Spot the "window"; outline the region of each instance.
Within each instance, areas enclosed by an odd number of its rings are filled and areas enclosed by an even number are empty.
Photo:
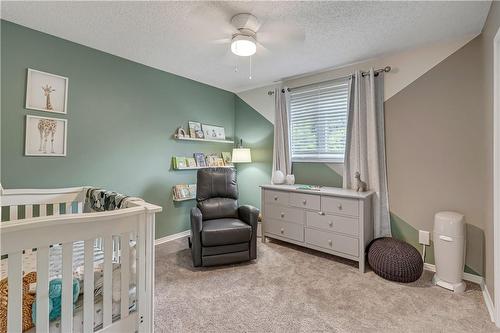
[[[335,80],[293,89],[290,94],[290,136],[292,161],[297,162],[303,161],[316,162],[343,162],[344,158],[347,124],[349,79]]]

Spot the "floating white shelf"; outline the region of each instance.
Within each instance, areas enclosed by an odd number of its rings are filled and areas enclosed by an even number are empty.
[[[223,140],[209,139],[205,139],[186,137],[175,137],[174,135],[174,139],[181,141],[189,141],[206,142],[219,143],[230,144],[234,144],[234,141],[230,140]]]
[[[193,167],[177,168],[173,168],[174,171],[193,170],[203,169],[212,168],[234,168],[234,166],[207,166],[203,167]]]
[[[186,201],[193,200],[197,199],[194,197],[188,198],[178,199],[174,197],[173,200],[173,201],[177,202],[181,202]]]

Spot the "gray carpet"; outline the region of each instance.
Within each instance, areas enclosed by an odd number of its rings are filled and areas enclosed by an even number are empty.
[[[479,286],[470,283],[462,296],[431,285],[432,273],[426,272],[416,283],[400,284],[387,281],[370,272],[361,275],[354,263],[331,256],[274,241],[263,244],[258,240],[258,260],[251,263],[215,268],[193,269],[186,238],[156,246],[155,330],[160,332],[370,332],[491,332],[496,331],[490,320]]]

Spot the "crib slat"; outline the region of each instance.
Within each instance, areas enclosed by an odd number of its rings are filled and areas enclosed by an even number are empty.
[[[11,206],[10,207],[10,221],[17,220],[18,218],[18,207],[17,205],[13,205]]]
[[[83,213],[83,202],[78,202],[77,207],[77,213]]]
[[[36,296],[36,325],[37,331],[44,332],[49,332],[49,299],[48,295],[49,281],[49,247],[37,247],[37,273]]]
[[[47,216],[47,205],[45,204],[40,204],[39,207],[39,215],[40,217],[44,217]]]
[[[72,214],[72,202],[66,202],[65,205],[65,214]]]
[[[61,319],[61,332],[73,332],[73,287],[73,269],[72,265],[73,257],[73,242],[67,242],[62,244],[62,280]]]
[[[25,218],[32,218],[33,216],[33,205],[29,204],[28,204],[26,205],[25,206]]]
[[[102,238],[104,238],[104,261],[103,296],[103,328],[111,325],[112,321],[112,247],[112,235],[107,235]]]
[[[94,327],[94,240],[92,239],[90,240],[86,240],[84,244],[84,317],[83,332],[88,333],[93,333]]]
[[[22,256],[22,252],[8,253],[8,303],[7,332],[21,332],[22,330]]]
[[[129,270],[130,266],[130,262],[129,258],[130,252],[130,247],[129,243],[130,233],[122,233],[120,236],[121,243],[120,250],[121,277],[120,281],[121,285],[121,315],[120,319],[123,319],[129,315],[129,280],[130,274]]]
[[[55,216],[60,215],[60,204],[58,203],[54,203],[53,206],[53,215]]]

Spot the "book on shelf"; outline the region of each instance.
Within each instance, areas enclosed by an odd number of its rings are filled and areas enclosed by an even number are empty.
[[[199,167],[203,167],[207,166],[206,163],[205,158],[205,154],[203,153],[194,153],[193,155],[197,166]]]
[[[187,166],[186,161],[186,157],[174,156],[173,159],[173,164],[175,169],[179,169],[186,168]]]
[[[197,166],[195,158],[191,157],[187,157],[189,158],[186,158],[186,161],[187,167],[192,168],[196,167]]]
[[[233,166],[231,152],[222,152],[222,157],[225,166]]]
[[[196,184],[178,184],[173,187],[173,193],[174,199],[179,200],[195,198],[196,196]]]
[[[219,164],[221,159],[218,153],[211,153],[206,156],[206,162],[207,166],[211,167],[215,167],[220,166]]]

